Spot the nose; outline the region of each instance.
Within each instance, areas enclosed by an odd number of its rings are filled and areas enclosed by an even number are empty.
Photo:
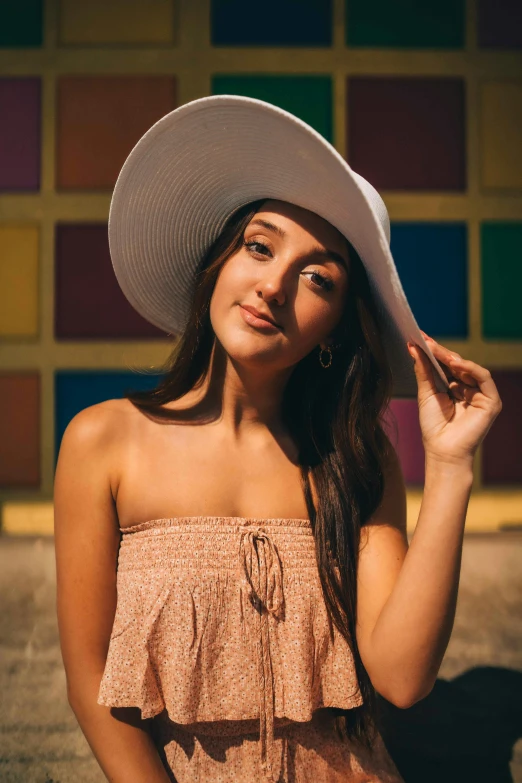
[[[277,269],[275,264],[270,269],[265,268],[261,276],[256,285],[256,293],[266,301],[275,301],[280,305],[285,302],[287,294],[287,278],[288,270],[281,264]]]

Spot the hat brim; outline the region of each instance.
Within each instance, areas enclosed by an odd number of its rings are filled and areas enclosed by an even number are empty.
[[[403,290],[389,246],[389,219],[382,200],[373,200],[366,181],[352,169],[329,142],[299,118],[264,101],[234,95],[219,95],[192,101],[162,117],[143,136],[129,154],[119,174],[111,200],[108,227],[110,253],[116,278],[129,302],[148,321],[170,334],[180,334],[188,320],[196,267],[235,210],[251,201],[266,197],[286,201],[311,211],[326,219],[351,242],[363,262],[385,326],[383,337],[393,376],[393,395],[397,397],[417,397],[417,383],[406,341],[418,343],[428,355],[436,371],[435,378],[439,391],[448,391],[448,379],[420,331]]]

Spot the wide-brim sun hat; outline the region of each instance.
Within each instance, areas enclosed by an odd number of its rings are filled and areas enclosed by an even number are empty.
[[[113,190],[108,225],[110,255],[117,280],[129,303],[149,322],[173,336],[181,334],[189,317],[197,266],[236,209],[256,199],[271,198],[289,202],[318,214],[340,231],[354,247],[364,265],[383,325],[383,342],[393,376],[393,397],[416,397],[418,388],[412,360],[407,348],[408,339],[422,347],[434,365],[437,390],[447,392],[449,387],[446,375],[422,335],[406,297],[390,248],[390,221],[385,203],[375,188],[359,174],[355,172],[327,140],[301,119],[265,101],[234,95],[216,95],[189,102],[162,117],[140,139],[125,160]]]

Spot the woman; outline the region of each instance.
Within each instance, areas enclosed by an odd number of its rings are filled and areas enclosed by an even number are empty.
[[[157,388],[88,407],[73,418],[63,436],[55,479],[55,522],[60,636],[71,707],[103,771],[110,781],[332,781],[402,781],[379,734],[376,692],[403,709],[430,693],[449,640],[455,611],[463,533],[475,452],[502,406],[489,371],[420,333],[402,291],[389,249],[389,219],[382,199],[313,129],[273,105],[240,97],[218,96],[188,103],[155,124],[134,148],[120,173],[111,204],[109,238],[115,274],[130,303],[148,320],[180,338]],[[410,394],[416,392],[427,465],[423,503],[410,548],[407,543],[405,489],[397,455],[384,431],[382,418],[392,394]]]

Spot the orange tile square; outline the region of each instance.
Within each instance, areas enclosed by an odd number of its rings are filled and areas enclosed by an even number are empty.
[[[157,121],[176,107],[176,78],[171,76],[65,76],[58,79],[57,96],[57,110],[56,189],[61,190],[71,189],[88,190],[112,189],[126,157],[144,133]]]

